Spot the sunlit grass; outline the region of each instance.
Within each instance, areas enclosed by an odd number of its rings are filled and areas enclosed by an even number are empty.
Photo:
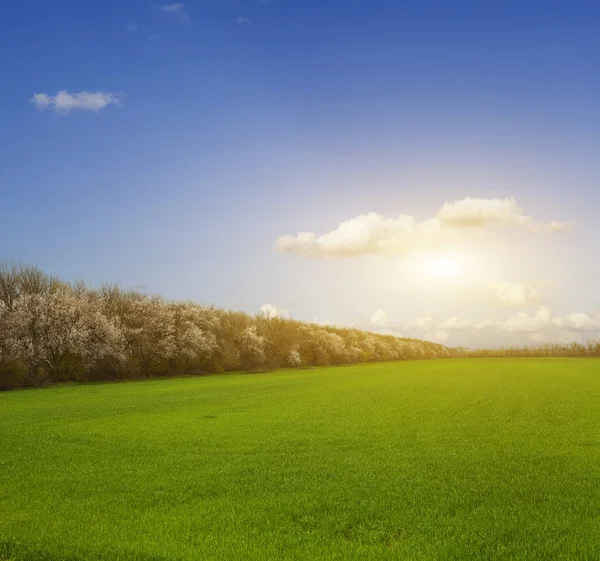
[[[0,556],[12,561],[105,560],[333,560],[600,559],[600,362],[590,358],[407,362],[274,373],[51,388],[0,394]]]

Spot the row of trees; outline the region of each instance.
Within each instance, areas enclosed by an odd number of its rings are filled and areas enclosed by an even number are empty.
[[[600,341],[594,341],[590,340],[585,343],[579,343],[575,342],[567,344],[547,344],[523,347],[504,347],[497,349],[480,349],[474,350],[459,348],[449,350],[454,357],[469,358],[499,358],[522,357],[600,357]]]
[[[123,289],[116,285],[104,285],[94,290],[81,282],[67,283],[34,267],[2,265],[0,269],[0,387],[31,386],[60,382],[136,378],[161,375],[194,374],[309,366],[348,364],[366,362],[450,357],[454,353],[444,345],[364,332],[359,330],[319,326],[262,314],[256,316],[202,306],[189,302],[172,302]]]
[[[253,371],[280,368],[351,364],[368,362],[444,358],[529,357],[600,357],[600,342],[561,344],[474,350],[455,348],[425,341],[371,333],[359,330],[309,324],[264,314],[252,315],[202,306],[189,302],[175,302],[110,285],[92,289],[81,282],[67,283],[34,267],[0,264],[0,389],[15,386],[34,386],[59,382],[138,378],[161,375],[202,374],[229,371]]]

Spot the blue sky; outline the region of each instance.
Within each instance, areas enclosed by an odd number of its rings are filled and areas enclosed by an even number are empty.
[[[266,302],[285,309],[297,319],[329,321],[463,344],[580,338],[597,334],[578,313],[599,322],[596,283],[600,269],[596,262],[600,127],[599,5],[591,1],[466,2],[366,0],[318,2],[291,0],[208,0],[185,3],[34,1],[3,5],[0,21],[0,100],[0,185],[3,191],[0,258],[34,264],[68,279],[82,278],[93,284],[111,280],[161,294],[255,312]],[[421,220],[435,215],[443,204],[468,197],[484,200],[515,198],[525,214],[541,222],[556,220],[575,223],[569,231],[535,234],[495,229],[489,245],[469,249],[466,260],[480,272],[451,279],[405,253],[322,259],[273,249],[278,237],[308,231],[319,235],[334,231],[343,222],[372,211],[390,219],[404,213]],[[31,103],[34,94],[56,95],[59,91],[110,95],[119,102],[94,110]],[[516,298],[514,305],[500,305],[490,282],[512,282],[516,296],[533,287],[539,298]],[[474,329],[484,321],[496,321],[494,329]],[[386,321],[370,321],[376,310],[385,312]],[[551,308],[552,320],[535,322]],[[451,317],[470,324],[460,329]]]

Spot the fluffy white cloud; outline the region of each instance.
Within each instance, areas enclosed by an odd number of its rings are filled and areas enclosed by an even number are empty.
[[[430,249],[456,239],[459,231],[466,228],[481,227],[497,224],[516,226],[529,231],[558,231],[568,228],[569,224],[561,222],[537,223],[529,216],[525,216],[513,198],[502,199],[487,199],[467,198],[452,203],[446,202],[435,217],[418,222],[413,216],[401,215],[396,218],[386,218],[376,213],[364,214],[341,223],[335,230],[321,235],[311,232],[301,232],[296,235],[286,235],[278,238],[274,245],[279,250],[313,257],[338,258],[349,257],[366,254],[377,254],[388,255],[405,253],[417,249]]]
[[[532,217],[524,215],[521,208],[513,197],[502,199],[485,199],[468,197],[452,203],[446,202],[438,212],[436,217],[446,225],[454,227],[478,227],[494,224],[501,224],[517,226],[532,231],[561,231],[570,228],[570,223],[554,221],[547,223],[535,222]]]
[[[502,306],[512,307],[537,305],[541,302],[541,298],[535,285],[530,284],[492,281],[487,282],[487,287],[495,291],[495,299],[496,303]]]
[[[114,93],[94,92],[89,92],[85,91],[77,93],[70,93],[64,90],[60,90],[54,97],[45,93],[38,93],[34,94],[30,101],[34,106],[40,110],[45,110],[50,109],[62,114],[67,114],[74,110],[88,110],[97,112],[112,104],[116,105],[120,105],[121,101]]]
[[[431,315],[426,315],[404,325],[406,337],[415,337],[446,344],[466,345],[470,346],[474,344],[478,347],[492,347],[550,343],[569,344],[573,342],[584,343],[589,340],[597,340],[600,336],[600,311],[571,313],[563,317],[553,315],[549,307],[541,306],[533,313],[518,312],[501,320],[486,319],[478,321],[461,319],[455,316],[443,320]],[[371,325],[382,321],[389,322],[390,327],[377,327],[378,333],[388,333],[400,336],[393,328],[398,324],[381,309],[373,314]]]
[[[384,310],[378,309],[371,315],[370,320],[370,324],[377,327],[384,327],[382,328],[388,327],[392,324],[391,320],[388,315]]]
[[[314,233],[302,232],[294,236],[289,235],[278,238],[275,247],[280,250],[315,257],[323,257],[340,258],[372,253],[379,254],[391,254],[407,252],[418,247],[433,247],[439,244],[444,233],[438,220],[433,219],[418,223],[411,216],[403,215],[397,218],[384,218],[381,214],[369,213],[341,223],[336,230],[319,236]]]
[[[496,327],[503,330],[511,332],[534,332],[546,329],[552,326],[552,317],[551,310],[546,307],[540,307],[535,315],[530,315],[523,312],[520,312],[503,322],[496,324]]]
[[[285,318],[289,318],[290,316],[288,310],[280,308],[274,305],[266,303],[260,308],[260,312],[267,317],[272,318],[278,318],[276,317]]]
[[[443,343],[451,339],[459,340],[468,345],[470,341],[477,341],[479,347],[496,347],[502,345],[525,345],[529,343],[564,343],[578,342],[583,343],[588,340],[600,338],[600,310],[589,313],[572,313],[565,316],[554,316],[549,307],[541,306],[532,315],[521,311],[502,320],[485,319],[478,322],[451,317],[442,321],[429,314],[405,324],[405,336],[422,338]],[[384,316],[391,326],[397,325],[390,317],[377,314],[376,321]]]
[[[391,335],[397,337],[402,337],[403,335],[398,324],[392,320],[384,310],[378,309],[370,316],[368,324],[362,324],[358,326],[359,328],[367,331],[371,330],[384,335]]]
[[[498,330],[510,333],[548,333],[557,331],[566,332],[588,332],[595,331],[600,332],[600,311],[589,314],[577,312],[569,314],[564,317],[554,316],[548,307],[542,306],[533,314],[520,312],[500,321],[493,321],[489,319],[483,320],[478,323],[453,317],[443,321],[436,321],[431,315],[420,318],[413,322],[406,325],[408,329],[424,331],[442,331],[447,332],[472,330],[477,331],[482,331],[490,329]]]
[[[540,307],[535,316],[528,315],[522,312],[497,325],[501,329],[508,331],[535,332],[559,328],[564,331],[570,332],[577,331],[600,331],[600,315],[596,313],[591,315],[579,312],[569,314],[565,317],[553,316],[550,309],[546,307]]]
[[[247,17],[239,17],[236,19],[236,23],[239,25],[251,25],[252,23],[252,21]]]
[[[572,313],[564,317],[558,317],[553,320],[554,324],[563,329],[575,331],[600,331],[600,314],[593,314],[593,317],[584,313]]]

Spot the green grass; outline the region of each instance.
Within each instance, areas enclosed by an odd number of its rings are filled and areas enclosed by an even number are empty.
[[[502,359],[408,362],[261,374],[63,387],[0,394],[0,559],[45,561],[302,560],[600,560],[600,361],[581,359]]]

